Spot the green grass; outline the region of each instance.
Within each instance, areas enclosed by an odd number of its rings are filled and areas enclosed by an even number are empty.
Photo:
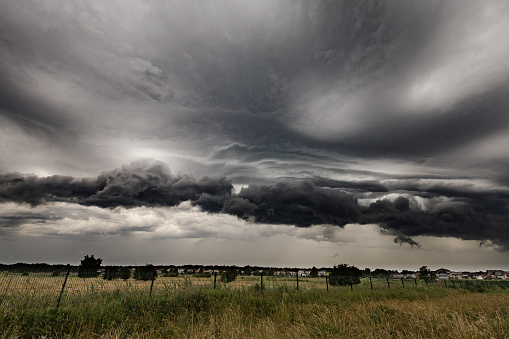
[[[56,309],[53,297],[42,296],[38,304],[27,303],[23,295],[3,296],[0,306],[0,338],[89,338],[93,337],[112,338],[354,338],[509,338],[509,293],[501,289],[495,289],[482,293],[462,289],[424,288],[376,289],[372,291],[366,289],[334,288],[329,291],[312,289],[306,289],[299,291],[272,286],[261,293],[253,287],[230,289],[226,288],[177,290],[152,296],[141,290],[107,292],[95,291],[85,294],[68,296],[60,308]]]

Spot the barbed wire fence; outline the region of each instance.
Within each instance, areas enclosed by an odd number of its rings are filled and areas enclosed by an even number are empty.
[[[270,276],[263,273],[256,275],[239,275],[232,281],[223,278],[222,272],[217,271],[207,274],[193,274],[170,275],[153,270],[148,275],[135,277],[135,268],[130,270],[128,275],[121,276],[116,272],[105,270],[92,277],[80,277],[76,267],[68,266],[62,269],[51,269],[27,270],[5,269],[0,272],[0,308],[49,307],[58,307],[76,305],[98,294],[117,294],[128,293],[148,296],[171,295],[179,291],[214,290],[238,290],[294,292],[309,290],[323,291],[368,292],[383,290],[393,290],[433,288],[460,289],[469,289],[475,291],[483,291],[489,289],[509,289],[509,280],[470,280],[456,279],[448,280],[434,279],[427,281],[415,278],[367,277],[360,279],[360,283],[355,283],[344,276],[347,285],[336,286],[329,276],[309,277],[294,274],[287,276]]]

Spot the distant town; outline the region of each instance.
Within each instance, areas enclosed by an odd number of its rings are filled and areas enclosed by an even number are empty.
[[[158,275],[183,275],[212,275],[230,269],[235,269],[239,276],[258,276],[262,275],[267,276],[292,277],[324,277],[329,275],[333,267],[293,268],[286,267],[284,268],[276,267],[221,265],[149,265],[156,271]],[[436,270],[430,270],[433,277],[437,279],[448,280],[509,280],[509,271],[494,269],[490,269],[483,271],[453,271],[445,268],[441,268]],[[0,271],[23,272],[53,272],[58,271],[65,272],[68,268],[73,272],[79,269],[78,265],[36,263],[17,263],[13,264],[0,264]],[[363,277],[403,279],[419,279],[419,270],[412,271],[410,270],[388,270],[380,268],[373,270],[367,268],[361,270]],[[105,272],[109,269],[124,267],[134,271],[137,266],[133,265],[120,266],[110,265],[105,265],[98,269],[99,274]]]

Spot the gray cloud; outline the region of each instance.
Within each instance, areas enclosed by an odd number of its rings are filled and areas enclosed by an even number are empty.
[[[503,244],[509,242],[509,233],[506,226],[509,196],[502,192],[474,192],[471,187],[448,189],[437,185],[420,190],[408,184],[406,190],[390,191],[388,187],[378,183],[356,183],[327,180],[294,180],[263,186],[251,185],[241,189],[238,194],[232,194],[233,185],[226,179],[214,179],[206,176],[198,180],[186,175],[172,175],[167,163],[151,160],[139,160],[114,170],[102,172],[97,178],[79,179],[56,175],[44,178],[13,173],[0,176],[0,201],[4,203],[12,202],[29,204],[33,207],[50,202],[63,202],[104,208],[127,207],[171,207],[188,201],[211,213],[225,213],[256,223],[294,225],[300,227],[325,224],[343,226],[347,224],[375,224],[396,234],[395,242],[419,246],[411,237],[424,235],[456,237],[467,240],[492,240]],[[22,215],[2,215],[2,225],[13,227],[24,222],[26,218]],[[381,197],[368,204],[360,204],[357,199],[368,194]],[[425,205],[417,204],[417,199],[428,199]],[[35,222],[38,217],[32,214],[27,217]]]
[[[53,201],[60,202],[68,202],[86,205],[112,208],[118,206],[128,207],[145,206],[174,206],[188,200],[194,201],[204,194],[219,196],[230,196],[233,187],[230,182],[225,179],[214,179],[207,177],[196,180],[190,176],[172,175],[167,164],[158,161],[146,160],[140,160],[111,171],[105,171],[96,178],[80,179],[56,175],[44,178],[13,173],[2,175],[0,179],[0,202],[10,202],[27,203],[33,206]]]
[[[28,203],[34,207],[52,201],[103,207],[175,206],[187,200],[212,213],[223,213],[263,223],[305,226],[317,224],[376,223],[393,231],[397,242],[416,245],[410,237],[421,235],[446,236],[507,243],[508,184],[507,167],[509,48],[505,42],[509,24],[509,6],[501,1],[340,1],[206,1],[198,2],[129,0],[104,3],[34,2],[1,2],[0,7],[0,172],[0,202]],[[172,164],[172,170],[192,175],[172,174],[164,163],[128,163],[140,157],[153,157]],[[15,214],[2,216],[4,224],[18,225]],[[233,186],[245,188],[232,195]],[[96,176],[99,170],[118,167]]]

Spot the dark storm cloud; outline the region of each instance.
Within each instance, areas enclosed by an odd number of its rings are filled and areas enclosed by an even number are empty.
[[[167,165],[157,161],[137,161],[118,169],[104,172],[96,178],[80,179],[56,175],[44,178],[33,176],[25,176],[15,173],[5,174],[0,177],[0,202],[10,202],[27,203],[34,206],[48,202],[64,202],[77,203],[83,205],[104,207],[173,206],[188,200],[195,201],[203,194],[218,196],[231,195],[232,186],[230,182],[225,179],[214,179],[207,177],[196,180],[189,176],[172,175]]]
[[[270,186],[251,186],[242,189],[238,195],[244,205],[248,207],[244,215],[253,215],[258,222],[293,224],[299,226],[309,226],[315,224],[326,224],[344,225],[348,223],[354,223],[361,219],[361,215],[356,200],[351,196],[339,190],[331,190],[320,188],[309,182],[301,182],[296,184],[280,183]],[[239,206],[236,205],[236,215],[239,215]],[[257,208],[253,210],[253,203]]]
[[[483,208],[483,199],[462,198],[448,199],[437,194],[437,200],[433,201],[424,209],[410,203],[407,197],[400,195],[394,200],[380,199],[366,206],[360,205],[353,194],[348,194],[339,189],[318,187],[310,181],[278,183],[270,186],[251,186],[242,189],[238,195],[224,201],[216,200],[212,203],[210,197],[197,202],[203,209],[214,213],[220,211],[242,218],[258,222],[276,224],[291,224],[302,227],[320,224],[330,224],[342,226],[348,223],[373,223],[398,234],[394,242],[401,244],[406,243],[416,247],[420,245],[409,237],[422,235],[455,237],[467,240],[493,239],[501,244],[509,242],[509,231],[506,225],[509,200],[501,195],[493,208]],[[413,192],[414,196],[419,196],[419,192]]]
[[[89,4],[33,4],[33,12],[27,12],[24,4],[4,3],[1,18],[1,51],[5,61],[0,66],[4,82],[0,88],[5,116],[28,129],[39,127],[65,135],[74,135],[78,130],[84,138],[90,132],[83,123],[83,117],[101,112],[105,131],[118,130],[131,135],[146,128],[151,135],[163,140],[187,134],[186,142],[196,148],[206,147],[213,152],[216,145],[234,142],[269,151],[258,155],[270,157],[270,149],[277,147],[288,152],[307,146],[310,155],[316,150],[362,156],[384,156],[388,153],[402,158],[434,154],[477,140],[508,126],[504,113],[506,89],[504,83],[488,86],[476,77],[480,69],[466,82],[486,88],[474,92],[472,98],[445,88],[443,92],[463,100],[449,105],[428,108],[426,103],[437,101],[432,96],[417,109],[432,113],[422,117],[410,114],[396,104],[399,95],[442,65],[449,68],[457,48],[470,47],[468,38],[450,33],[455,29],[461,32],[466,23],[497,33],[496,22],[474,14],[489,10],[498,3],[418,1],[410,3],[365,1],[260,1],[255,3],[226,1],[221,7],[214,3],[153,2],[149,5],[132,0],[128,5],[112,3],[108,6]],[[49,80],[64,86],[76,86],[77,91],[101,99],[88,101],[78,113],[72,105],[63,105],[58,101],[71,94],[58,92],[32,96],[33,88]],[[114,123],[129,110],[118,106],[123,98],[140,107],[138,115],[142,124]],[[479,61],[467,53],[458,56],[459,61],[474,65]],[[189,108],[188,119],[180,119],[178,108]],[[506,50],[501,47],[489,54],[505,56]],[[430,87],[440,89],[441,83],[430,81]],[[213,143],[202,142],[195,136],[204,136]],[[160,124],[148,125],[155,118]],[[482,59],[482,67],[491,60]]]
[[[436,236],[452,236],[464,239],[480,239],[493,234],[493,228],[490,222],[483,213],[476,211],[473,207],[468,204],[460,202],[441,202],[427,210],[411,209],[407,198],[401,196],[393,201],[387,199],[379,200],[369,205],[365,212],[365,222],[378,223],[390,229],[398,231],[407,236],[427,235]]]
[[[455,237],[468,240],[490,240],[502,244],[509,243],[509,232],[506,227],[509,197],[505,192],[473,192],[468,186],[449,190],[430,187],[421,190],[407,182],[405,190],[400,183],[399,190],[391,191],[389,185],[373,182],[360,182],[356,183],[322,179],[296,180],[261,186],[253,185],[242,188],[238,194],[232,194],[233,186],[229,180],[204,177],[198,180],[186,175],[173,175],[167,164],[158,161],[140,160],[114,170],[102,172],[97,178],[79,179],[57,175],[48,177],[25,176],[15,173],[0,175],[0,202],[12,202],[29,204],[35,206],[52,202],[64,202],[105,208],[150,206],[154,207],[175,206],[188,200],[210,213],[225,213],[257,223],[293,225],[301,227],[324,224],[343,226],[347,224],[377,224],[396,236],[395,243],[419,246],[411,237],[423,235]],[[367,194],[391,194],[394,198],[382,198],[367,204],[360,204],[356,198]],[[22,215],[4,215],[1,219],[2,225],[15,226],[26,222]],[[418,205],[416,198],[428,199],[425,207]],[[34,221],[39,218],[30,213],[29,218]],[[41,216],[39,220],[43,221],[50,216]]]
[[[403,235],[398,235],[394,240],[395,243],[400,244],[398,245],[407,244],[411,246],[411,247],[415,246],[417,247],[421,247],[421,245],[419,243],[408,237]]]
[[[57,1],[3,1],[0,9],[0,172],[0,201],[41,205],[54,201],[102,207],[175,206],[187,200],[210,213],[223,213],[256,222],[304,227],[319,224],[375,223],[393,235],[397,244],[419,245],[411,237],[422,235],[493,241],[502,248],[509,248],[507,135],[509,130],[509,48],[507,44],[509,5],[500,1],[332,1],[248,0],[200,1],[141,1],[75,2]],[[182,166],[178,170],[199,177],[172,174],[163,162],[136,162],[88,179],[103,168],[112,168],[141,156],[153,157]],[[49,216],[2,214],[0,225],[22,225],[26,220],[43,221]],[[235,195],[232,185],[248,185]],[[80,169],[80,175],[63,171],[68,168]],[[36,172],[43,176],[23,175],[17,172]]]

